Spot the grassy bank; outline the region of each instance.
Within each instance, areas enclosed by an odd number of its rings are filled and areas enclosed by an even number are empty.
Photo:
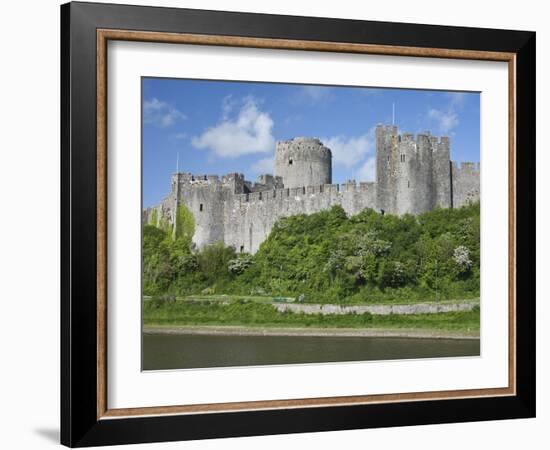
[[[243,302],[252,302],[268,304],[275,303],[297,303],[295,297],[286,297],[263,295],[264,296],[244,295],[222,294],[205,295],[201,294],[193,295],[175,296],[144,296],[145,301],[156,301],[161,304],[164,303],[166,298],[172,298],[179,301],[194,302],[218,302],[222,303]],[[374,306],[379,305],[393,305],[428,304],[437,304],[441,305],[457,303],[470,303],[479,304],[479,297],[473,297],[471,298],[466,298],[443,300],[425,299],[421,298],[394,300],[396,299],[378,299],[370,301],[340,303],[341,306],[364,305]],[[305,304],[311,303],[316,304],[315,300],[308,302],[302,302]]]
[[[143,322],[145,327],[162,326],[225,326],[293,328],[346,328],[350,329],[367,328],[392,329],[418,329],[469,332],[479,331],[480,315],[478,309],[468,312],[457,312],[434,314],[389,315],[353,314],[340,315],[304,314],[298,314],[290,312],[277,312],[272,305],[259,302],[240,300],[225,303],[218,301],[172,301],[161,304],[146,299],[143,309]]]

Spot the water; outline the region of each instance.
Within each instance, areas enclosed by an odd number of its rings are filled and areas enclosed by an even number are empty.
[[[355,361],[405,359],[463,356],[478,356],[480,352],[480,343],[478,339],[435,339],[411,338],[336,337],[288,336],[241,336],[153,334],[143,334],[143,370],[196,368],[282,364]]]

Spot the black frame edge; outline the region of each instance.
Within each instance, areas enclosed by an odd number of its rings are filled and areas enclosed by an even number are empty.
[[[61,324],[61,443],[70,447],[292,433],[534,417],[536,409],[535,392],[535,53],[535,33],[529,32],[303,17],[89,3],[77,2],[61,6]],[[96,107],[95,96],[96,28],[131,29],[315,40],[326,40],[426,47],[437,47],[513,52],[517,54],[517,127],[516,131],[517,215],[517,395],[509,397],[463,399],[313,408],[96,420],[96,413],[96,258]]]
[[[61,76],[63,84],[61,88],[61,224],[61,340],[61,443],[68,446],[78,446],[84,435],[97,425],[96,406],[97,365],[96,324],[97,302],[96,273],[97,266],[96,229],[96,50],[95,25],[81,4],[68,3],[61,6]]]
[[[61,180],[60,185],[61,198],[60,221],[61,225],[60,234],[60,262],[61,266],[60,275],[61,304],[60,337],[61,352],[60,359],[60,391],[61,395],[60,404],[61,415],[60,440],[63,445],[71,445],[71,396],[70,381],[71,377],[70,360],[70,212],[70,116],[70,4],[61,5],[60,16],[61,29],[60,40],[60,72],[61,76],[60,83],[60,110],[61,114],[60,129],[61,144],[60,161]]]
[[[527,41],[517,50],[516,63],[516,218],[516,265],[517,269],[516,286],[516,349],[516,371],[517,395],[531,413],[530,417],[535,417],[536,413],[536,248],[536,222],[535,218],[536,204],[536,157],[535,153],[536,145],[536,33],[529,33]]]

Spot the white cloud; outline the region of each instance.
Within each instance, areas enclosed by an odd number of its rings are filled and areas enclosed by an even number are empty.
[[[446,108],[438,109],[433,108],[429,110],[427,115],[428,119],[435,123],[437,128],[437,132],[447,134],[453,134],[453,131],[460,123],[458,111],[463,107],[467,97],[467,93],[463,92],[450,92],[445,95],[449,100]]]
[[[230,114],[233,110],[236,105],[236,101],[233,98],[232,94],[229,94],[222,99],[222,116],[225,121],[228,118]]]
[[[376,157],[369,157],[363,164],[359,170],[358,174],[358,181],[364,181],[368,182],[371,181],[375,181],[376,175]]]
[[[171,126],[178,120],[183,120],[187,118],[182,112],[167,103],[156,98],[152,98],[152,99],[144,101],[143,108],[143,113],[144,123],[158,126],[164,128]]]
[[[430,119],[435,121],[440,132],[444,133],[448,133],[452,131],[459,123],[458,114],[454,111],[455,110],[451,108],[447,110],[429,109],[428,116]]]
[[[347,168],[351,168],[359,164],[367,154],[371,152],[374,147],[373,142],[374,139],[372,129],[369,133],[356,137],[337,136],[328,138],[321,139],[325,146],[331,149],[334,163],[341,165]]]
[[[274,161],[272,157],[264,158],[257,161],[251,166],[251,171],[255,174],[259,175],[264,174],[273,174],[274,168]]]
[[[233,158],[248,154],[273,152],[275,140],[272,134],[273,122],[269,114],[258,109],[257,101],[250,97],[246,97],[237,117],[232,119],[222,116],[222,121],[217,125],[208,129],[199,136],[194,137],[192,141],[193,147],[209,150],[219,157]],[[222,105],[222,114],[229,113],[228,109],[224,107],[225,101]]]

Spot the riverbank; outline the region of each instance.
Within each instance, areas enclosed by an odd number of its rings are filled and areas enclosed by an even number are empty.
[[[445,330],[376,328],[366,329],[341,328],[337,329],[331,328],[310,328],[272,327],[216,326],[146,326],[142,329],[144,334],[200,335],[255,336],[298,336],[321,337],[388,337],[438,339],[479,339],[479,331],[461,331]]]

